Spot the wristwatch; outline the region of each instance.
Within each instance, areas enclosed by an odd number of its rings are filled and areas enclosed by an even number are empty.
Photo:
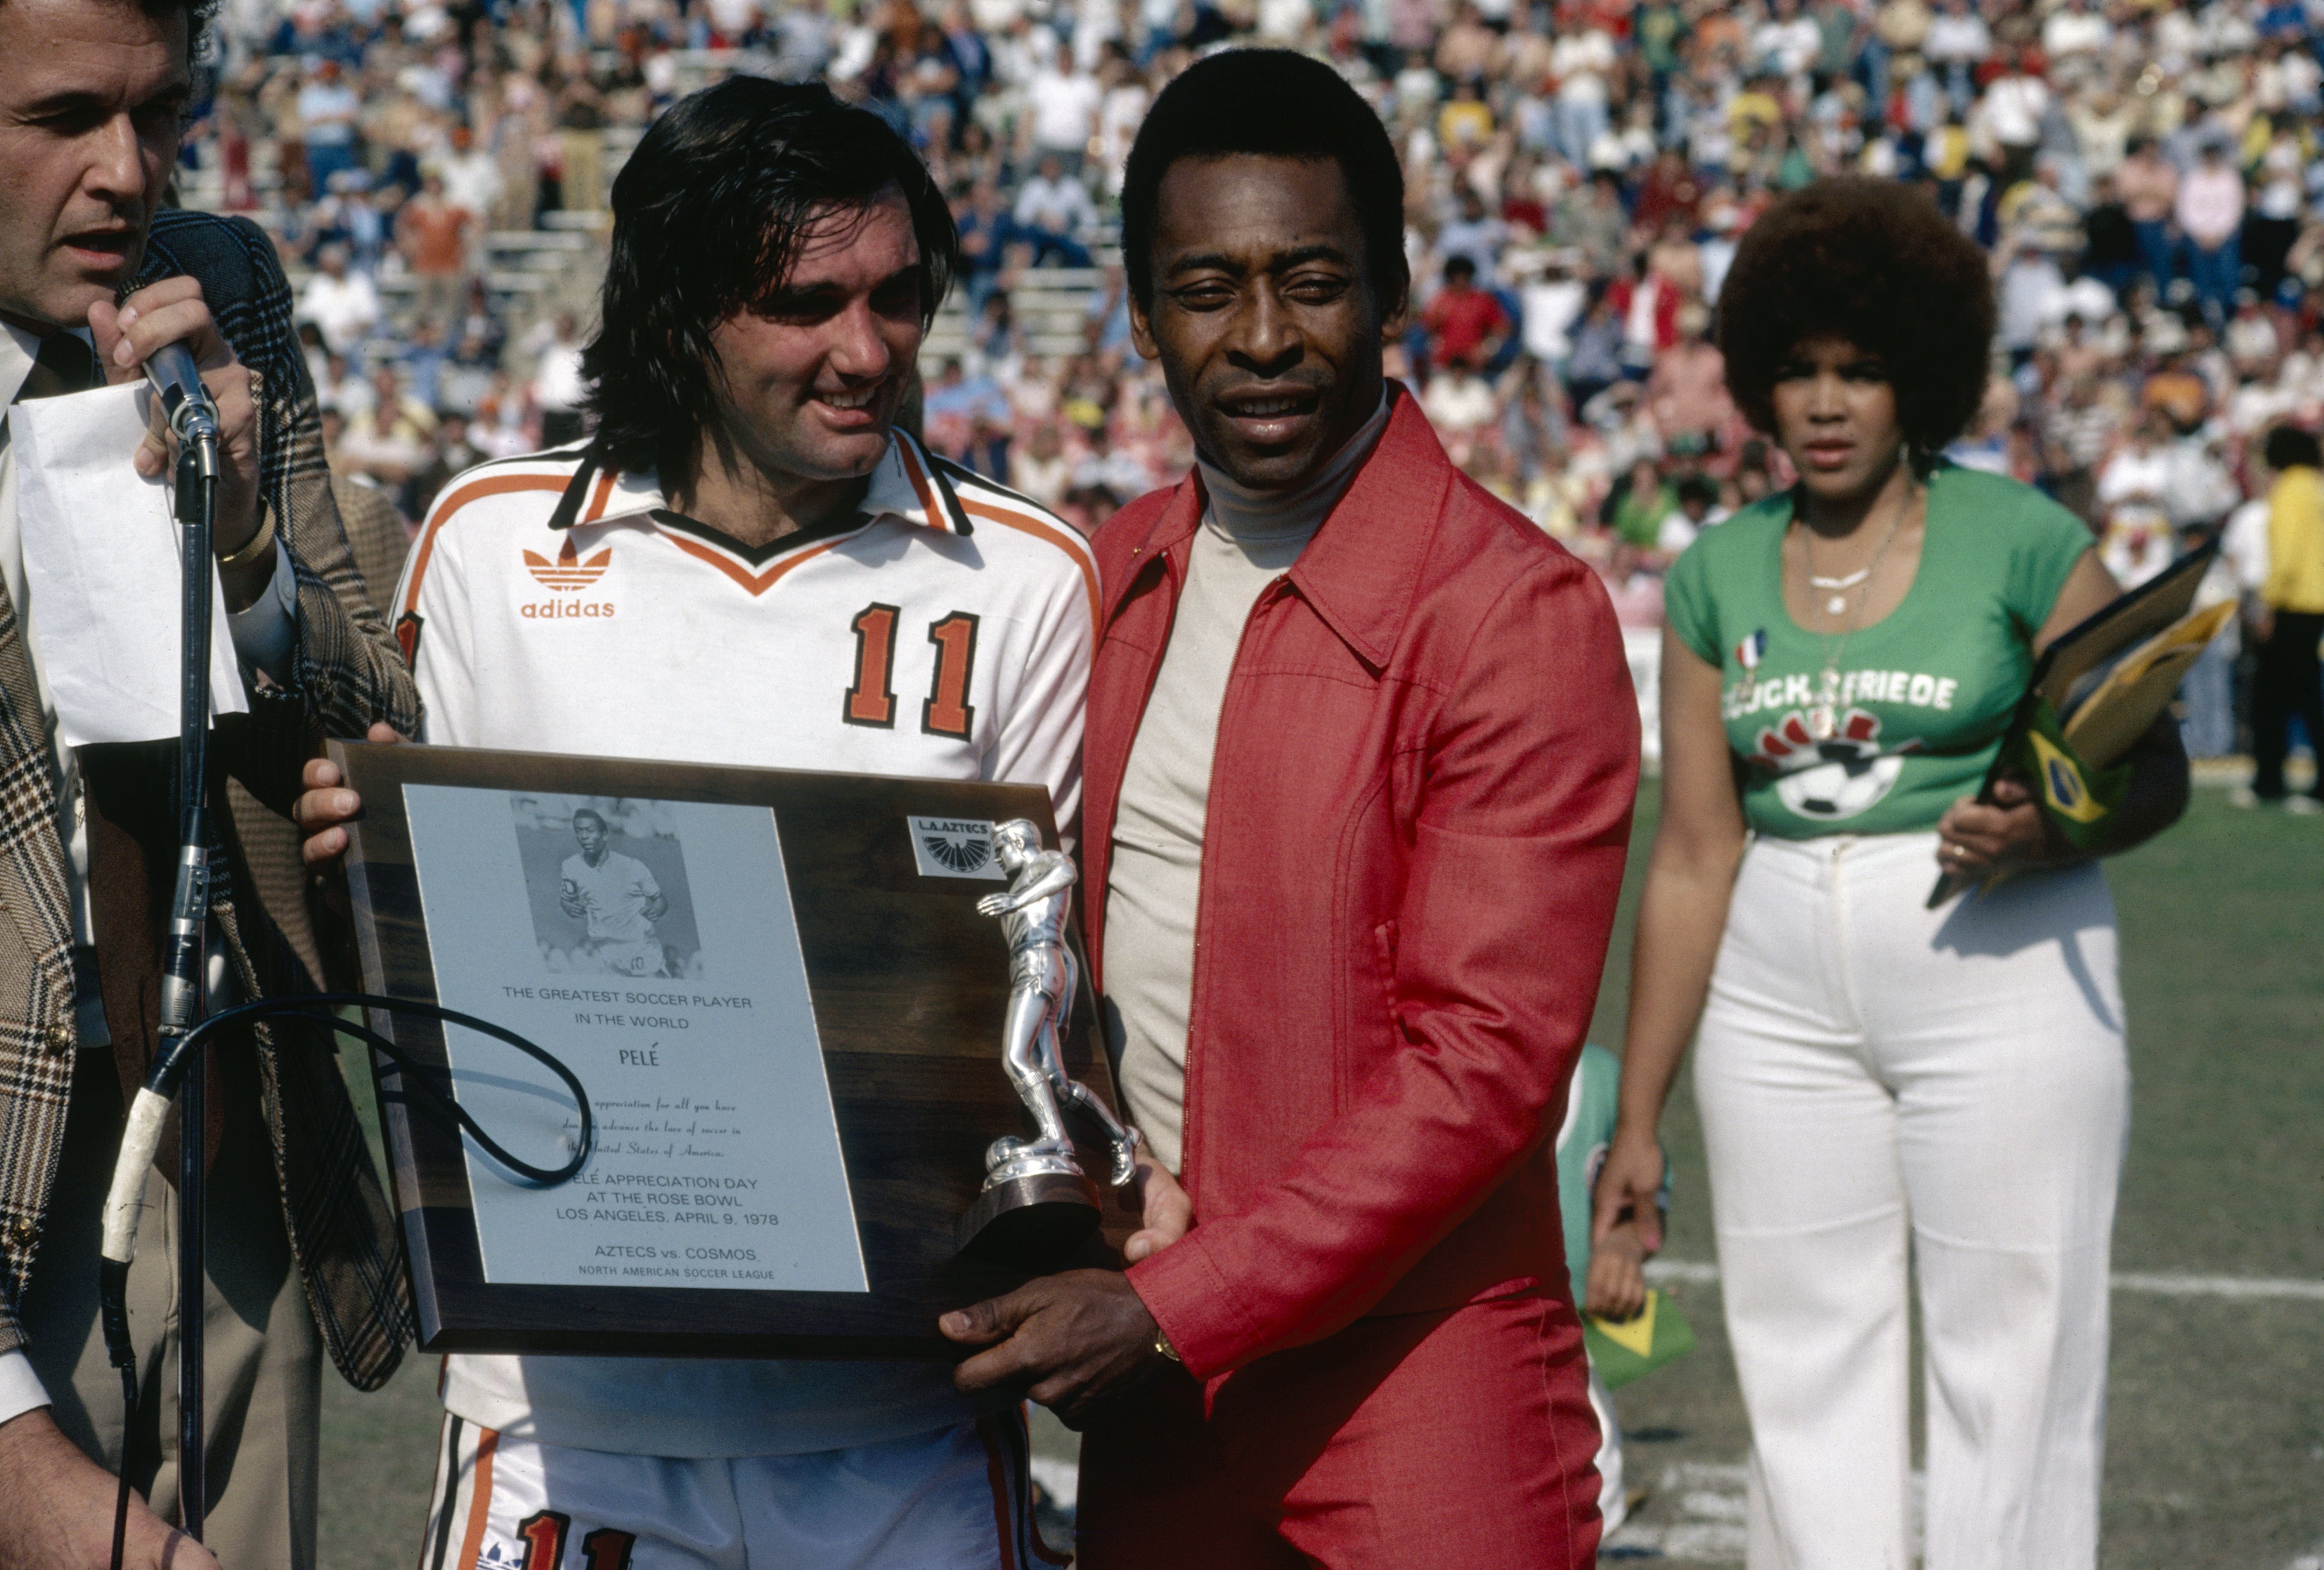
[[[1183,1359],[1170,1342],[1166,1334],[1157,1327],[1153,1343],[1153,1351],[1174,1363],[1183,1364]]]

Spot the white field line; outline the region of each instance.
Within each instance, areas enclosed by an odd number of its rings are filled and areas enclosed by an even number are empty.
[[[2115,1272],[2110,1281],[2115,1291],[2180,1297],[2324,1300],[2324,1281],[2172,1272]],[[1714,1284],[1720,1279],[1719,1266],[1706,1262],[1656,1260],[1647,1262],[1646,1272],[1650,1281],[1690,1284]]]

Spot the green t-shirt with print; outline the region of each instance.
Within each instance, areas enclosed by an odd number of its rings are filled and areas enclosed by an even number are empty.
[[[2092,537],[2078,519],[2032,488],[1985,473],[1943,464],[1929,480],[1923,544],[1914,579],[1903,602],[1887,617],[1855,631],[1838,656],[1836,691],[1821,693],[1827,638],[1801,629],[1785,609],[1781,548],[1794,510],[1790,493],[1767,498],[1705,532],[1672,565],[1665,583],[1665,615],[1677,638],[1722,672],[1721,717],[1732,751],[1745,762],[1744,808],[1751,829],[1779,839],[1930,831],[1954,800],[1978,788],[2032,673],[2032,641]],[[1829,738],[1814,735],[1815,709],[1829,702],[1837,723]]]

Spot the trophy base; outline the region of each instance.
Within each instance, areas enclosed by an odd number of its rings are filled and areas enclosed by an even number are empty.
[[[989,1181],[957,1225],[959,1253],[977,1259],[1021,1269],[1036,1269],[1066,1256],[1097,1230],[1103,1217],[1094,1184],[1078,1171],[1046,1171],[996,1177]]]

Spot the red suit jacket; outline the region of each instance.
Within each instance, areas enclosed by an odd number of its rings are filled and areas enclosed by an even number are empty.
[[[1199,1221],[1185,1239],[1130,1270],[1130,1279],[1193,1373],[1206,1380],[1339,1330],[1360,1316],[1443,1308],[1515,1292],[1567,1297],[1551,1143],[1596,996],[1622,875],[1637,767],[1637,716],[1616,620],[1594,573],[1452,467],[1411,397],[1400,390],[1381,442],[1290,573],[1263,592],[1247,623],[1221,712],[1204,846],[1190,1018],[1183,1178]],[[1102,987],[1108,854],[1124,768],[1168,635],[1204,498],[1194,476],[1126,507],[1096,536],[1105,600],[1085,737],[1087,932]]]

